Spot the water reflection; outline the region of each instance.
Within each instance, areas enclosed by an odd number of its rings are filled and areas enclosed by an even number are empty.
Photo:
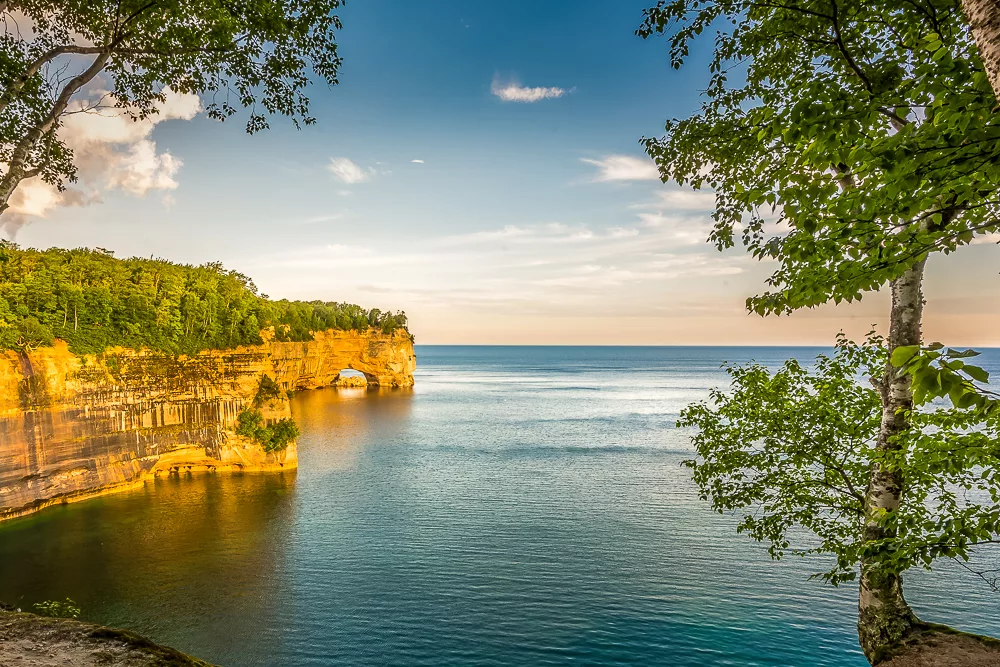
[[[405,431],[410,421],[414,394],[411,388],[332,388],[301,392],[294,397],[292,410],[303,434],[299,440],[300,472],[308,477],[323,476],[335,471],[353,470],[357,465],[359,458],[368,446]]]
[[[26,608],[38,600],[71,598],[78,602],[88,620],[131,628],[197,653],[201,651],[221,659],[235,652],[272,652],[282,635],[268,631],[286,583],[285,547],[289,527],[294,517],[295,473],[268,474],[207,474],[156,479],[140,490],[56,508],[0,526],[0,600]]]
[[[137,490],[55,508],[0,525],[0,600],[26,609],[39,600],[72,598],[80,605],[86,620],[133,629],[212,661],[230,665],[266,664],[280,654],[289,635],[287,623],[295,615],[293,587],[295,579],[288,551],[315,537],[296,524],[303,505],[297,489],[302,483],[295,471],[279,473],[192,474],[156,479]],[[362,389],[325,389],[300,393],[293,401],[293,413],[303,429],[299,447],[306,484],[317,483],[334,471],[352,469],[371,440],[405,427],[410,413],[412,390]],[[321,493],[314,501],[322,505],[326,501]]]
[[[771,562],[763,548],[734,533],[734,518],[708,512],[681,461],[691,455],[685,434],[674,428],[678,409],[720,383],[719,350],[578,348],[465,350],[421,350],[423,363],[416,390],[331,389],[298,393],[291,408],[302,429],[298,475],[224,475],[162,480],[144,490],[43,512],[38,516],[0,526],[0,599],[23,601],[70,596],[78,600],[89,618],[136,629],[218,664],[236,667],[408,666],[419,667],[492,667],[503,665],[712,665],[854,667],[864,665],[853,626],[857,592],[808,580],[819,564],[805,559]],[[926,579],[913,575],[909,589],[918,614],[978,632],[996,633],[996,602],[962,578],[938,571]],[[776,363],[788,352],[765,349],[740,352]]]

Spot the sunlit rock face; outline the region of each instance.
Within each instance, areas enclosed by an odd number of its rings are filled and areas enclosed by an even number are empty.
[[[289,389],[309,389],[334,385],[342,369],[352,369],[364,373],[369,386],[396,387],[412,386],[416,362],[410,335],[402,329],[391,335],[370,332],[342,331],[316,332],[312,341],[296,343],[270,343],[270,354],[276,379]]]
[[[266,453],[255,442],[234,434],[238,414],[254,400],[262,376],[267,375],[290,391],[335,385],[341,370],[349,368],[364,372],[370,386],[412,386],[415,357],[410,336],[404,330],[391,334],[331,331],[315,333],[315,341],[296,343],[268,341],[261,345],[222,351],[208,351],[189,357],[117,348],[98,355],[74,355],[63,342],[24,353],[0,352],[0,520],[26,514],[51,504],[82,499],[139,485],[153,475],[195,471],[255,471],[293,468],[298,464],[294,442],[281,452]],[[289,401],[284,394],[260,406],[265,419],[272,421],[290,416]]]

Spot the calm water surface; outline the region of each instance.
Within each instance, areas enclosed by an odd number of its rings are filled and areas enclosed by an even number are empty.
[[[797,559],[772,563],[761,547],[733,533],[733,518],[710,513],[679,463],[690,454],[684,433],[672,427],[680,409],[726,379],[718,367],[722,360],[777,363],[791,355],[810,359],[816,350],[753,348],[496,348],[418,347],[419,373],[414,391],[325,390],[300,393],[292,402],[301,430],[298,474],[201,475],[152,481],[144,489],[58,508],[0,526],[0,599],[26,607],[37,600],[72,597],[88,620],[131,628],[213,662],[228,666],[397,665],[771,665],[864,666],[853,628],[856,591],[806,580],[824,563]],[[922,617],[1000,636],[1000,599],[961,571],[948,569],[908,577],[909,597]],[[990,352],[984,365],[1000,371],[1000,354]]]

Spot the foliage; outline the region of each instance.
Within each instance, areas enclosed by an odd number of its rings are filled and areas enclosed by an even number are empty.
[[[994,113],[996,101],[956,0],[887,0],[795,0],[766,4],[750,0],[669,0],[648,9],[638,35],[669,34],[672,66],[678,67],[687,59],[692,41],[707,29],[717,30],[706,97],[698,112],[687,118],[667,121],[665,137],[643,140],[663,179],[715,191],[715,225],[710,238],[721,250],[734,245],[738,234],[754,257],[778,261],[767,293],[748,299],[748,307],[761,314],[778,313],[832,301],[851,301],[895,278],[931,251],[948,252],[1000,227],[1000,115]]]
[[[261,343],[260,330],[274,326],[277,341],[310,341],[313,332],[327,329],[366,330],[373,327],[387,333],[406,326],[406,314],[364,309],[354,304],[321,302],[273,301],[260,294],[250,278],[216,263],[197,266],[181,265],[158,259],[117,259],[107,250],[22,249],[12,243],[0,242],[0,349],[21,349],[50,344],[53,338],[65,339],[73,352],[94,354],[114,345],[189,354],[205,349],[223,349]]]
[[[238,107],[250,109],[246,129],[251,134],[267,128],[270,115],[288,116],[296,126],[313,124],[306,90],[313,76],[335,85],[340,64],[334,32],[342,27],[334,11],[341,6],[340,0],[247,0],[238,4],[222,0],[13,0],[0,2],[0,19],[4,27],[0,42],[0,137],[0,211],[12,191],[23,178],[38,175],[56,186],[76,177],[72,154],[56,133],[72,97],[101,73],[108,74],[109,95],[102,103],[115,105],[137,120],[156,113],[165,99],[164,88],[206,96],[208,116],[222,121],[236,113]]]
[[[975,350],[946,349],[939,342],[926,347],[916,346],[901,346],[894,350],[891,359],[893,365],[901,369],[912,378],[914,404],[922,405],[936,398],[948,396],[955,408],[974,408],[984,416],[990,416],[997,407],[997,397],[975,383],[988,383],[989,375],[983,368],[970,364],[965,359],[980,355]]]
[[[643,140],[663,179],[714,191],[716,202],[711,240],[721,250],[734,246],[738,235],[754,258],[773,261],[768,292],[747,299],[747,308],[761,315],[859,299],[891,282],[893,298],[886,354],[920,342],[921,284],[925,261],[932,252],[948,252],[1000,228],[1000,115],[995,112],[996,101],[957,0],[782,0],[663,0],[647,11],[639,35],[669,34],[671,63],[678,68],[687,58],[693,41],[708,28],[716,33],[706,97],[693,116],[667,121],[665,137]],[[834,583],[860,575],[858,632],[864,654],[873,661],[913,630],[916,617],[903,598],[900,573],[918,562],[928,565],[941,555],[967,556],[966,546],[985,540],[997,524],[984,509],[956,501],[947,484],[970,486],[975,457],[956,456],[956,469],[941,470],[948,425],[973,425],[981,414],[911,416],[911,378],[888,363],[872,372],[878,392],[845,381],[823,406],[814,401],[835,378],[855,379],[821,367],[814,381],[797,377],[790,366],[773,384],[752,367],[733,376],[737,395],[686,411],[684,423],[698,427],[695,478],[717,509],[747,510],[741,529],[769,543],[776,558],[789,548],[790,527],[806,527],[818,541],[792,551],[833,552],[837,562],[824,576]],[[862,406],[880,406],[881,419],[866,419]],[[818,433],[828,442],[813,443]]]
[[[974,546],[996,540],[1000,533],[1000,412],[994,411],[983,424],[981,415],[964,408],[929,403],[912,415],[910,429],[900,436],[902,448],[885,451],[875,448],[882,408],[877,391],[857,380],[882,374],[887,354],[880,338],[872,338],[863,346],[840,338],[833,356],[819,356],[812,371],[791,360],[773,372],[758,364],[726,367],[733,383],[728,391],[713,390],[709,400],[686,408],[678,425],[697,428],[692,440],[698,457],[687,462],[702,495],[718,511],[740,514],[739,531],[767,544],[772,557],[816,553],[834,556],[830,569],[818,575],[834,584],[855,579],[862,558],[876,558],[885,571],[900,573],[913,566],[930,567],[935,559],[946,557],[967,561]],[[864,534],[864,494],[873,461],[902,471],[907,486],[898,511],[883,515],[890,529],[882,541],[866,541]]]
[[[49,600],[34,604],[33,607],[38,615],[59,618],[78,618],[81,612],[80,609],[73,600],[66,598],[65,601]]]
[[[301,433],[292,418],[284,418],[268,425],[259,409],[245,409],[238,414],[238,424],[235,430],[237,434],[251,439],[257,442],[265,452],[274,452],[283,450]]]
[[[260,407],[265,403],[285,397],[286,395],[285,391],[281,389],[280,385],[268,375],[262,375],[253,403],[256,407]]]
[[[759,541],[768,542],[771,556],[778,559],[788,552],[801,555],[816,552],[836,555],[836,564],[822,576],[835,584],[853,578],[864,525],[864,493],[870,466],[870,456],[879,427],[881,407],[877,392],[856,382],[858,375],[878,374],[884,366],[884,349],[877,338],[862,347],[840,338],[834,356],[819,356],[813,373],[792,358],[774,372],[759,364],[725,367],[732,380],[730,390],[712,389],[709,402],[696,403],[683,410],[678,426],[698,429],[691,438],[698,457],[684,463],[691,468],[701,494],[718,512],[743,511],[738,530]],[[792,546],[791,527],[803,526],[819,539]]]

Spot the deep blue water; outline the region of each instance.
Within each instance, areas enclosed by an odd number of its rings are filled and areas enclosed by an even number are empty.
[[[779,363],[792,354],[806,360],[820,350],[767,348],[419,347],[417,386],[413,391],[322,390],[297,394],[292,410],[302,429],[298,474],[205,475],[158,480],[137,491],[58,508],[0,526],[0,599],[26,606],[37,600],[72,597],[90,620],[132,628],[210,661],[232,666],[745,665],[864,666],[854,630],[855,590],[808,580],[825,562],[796,559],[772,563],[762,547],[733,532],[734,518],[713,514],[699,498],[681,461],[690,455],[685,434],[673,427],[680,409],[726,379],[719,367],[722,360]],[[1000,636],[1000,598],[955,567],[907,577],[908,597],[922,617]],[[989,351],[982,365],[1000,372],[1000,353]]]

